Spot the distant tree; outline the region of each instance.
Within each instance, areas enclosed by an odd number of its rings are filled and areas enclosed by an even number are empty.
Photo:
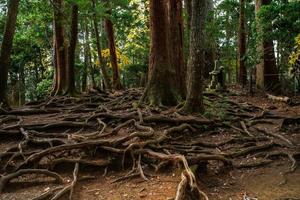
[[[202,74],[205,66],[204,59],[205,50],[204,45],[205,40],[204,35],[204,29],[207,15],[208,5],[208,0],[192,0],[192,14],[191,19],[190,42],[190,53],[189,51],[187,82],[188,85],[187,90],[187,95],[186,102],[182,110],[183,111],[188,113],[199,112],[204,112],[203,97],[203,79]]]
[[[259,54],[259,64],[257,64],[256,69],[256,84],[257,88],[265,90],[273,91],[279,89],[279,84],[278,70],[276,66],[276,63],[274,50],[274,46],[272,38],[265,37],[264,31],[265,32],[272,31],[272,29],[270,30],[264,29],[258,16],[257,17],[257,29],[259,34],[259,38],[257,44],[257,51]],[[257,14],[259,12],[262,6],[270,5],[271,1],[272,0],[256,0],[255,9]]]
[[[96,42],[97,54],[99,63],[103,78],[104,84],[104,88],[110,89],[111,87],[111,85],[107,70],[106,66],[104,64],[103,59],[101,53],[102,49],[101,51],[100,36],[97,20],[96,15],[96,0],[92,0],[93,8],[93,20],[94,32],[96,40]]]
[[[112,21],[108,18],[105,18],[105,27],[107,34],[109,46],[110,52],[110,58],[113,71],[113,88],[119,90],[119,89],[123,89],[123,87],[120,80],[120,75],[119,68],[117,60],[116,49],[116,45],[114,33],[114,29]],[[107,13],[110,14],[110,12]]]
[[[175,70],[170,61],[168,41],[168,23],[167,6],[165,0],[150,0],[150,22],[151,42],[149,62],[149,79],[145,90],[141,100],[155,106],[166,106],[177,105],[179,98],[179,92],[175,84]]]
[[[8,72],[10,64],[10,58],[13,44],[13,40],[16,26],[17,14],[18,14],[19,0],[9,0],[8,5],[8,9],[6,21],[5,26],[1,48],[0,59],[0,107],[8,107],[7,96],[7,86]]]
[[[246,55],[246,39],[245,20],[245,0],[240,0],[239,18],[238,35],[238,60],[239,74],[238,72],[239,78],[239,83],[242,84],[243,88],[246,84],[247,80],[247,72],[245,63]]]

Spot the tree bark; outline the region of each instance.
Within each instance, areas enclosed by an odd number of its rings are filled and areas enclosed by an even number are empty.
[[[103,58],[101,52],[101,48],[100,37],[99,30],[96,17],[96,10],[95,12],[96,5],[96,1],[94,0],[92,0],[93,8],[94,8],[93,19],[94,30],[95,34],[96,42],[97,54],[99,62],[101,69],[102,77],[103,75],[104,86],[103,88],[111,89],[111,85],[107,70],[106,66],[103,61]]]
[[[205,44],[205,67],[203,71],[203,78],[206,79],[210,79],[211,77],[210,72],[214,70],[215,61],[216,57],[216,42],[213,36],[208,32],[206,32],[205,35],[206,39]],[[213,1],[209,1],[208,3],[207,12],[211,12],[213,9]],[[214,19],[214,15],[212,14],[213,15],[209,15],[207,19],[207,23],[209,23],[213,21]]]
[[[185,23],[185,38],[186,36],[185,41],[186,41],[185,45],[185,49],[184,53],[185,57],[184,56],[185,60],[185,64],[186,64],[185,68],[187,68],[187,62],[189,55],[188,56],[189,50],[189,45],[190,41],[189,43],[190,34],[191,20],[192,11],[191,4],[191,0],[184,0],[184,7],[186,12]]]
[[[190,31],[191,25],[192,8],[192,0],[184,0],[186,8],[187,16],[187,30]]]
[[[14,73],[10,73],[10,80],[11,96],[10,101],[9,101],[11,105],[18,106],[19,102],[19,81],[18,76],[13,74]]]
[[[75,67],[75,54],[77,42],[78,30],[78,6],[77,4],[73,4],[72,6],[72,10],[71,19],[72,19],[71,24],[71,35],[70,44],[68,52],[68,59],[67,76],[67,80],[68,84],[67,85],[68,89],[67,93],[72,96],[75,95],[76,91],[75,84],[75,71],[74,73]]]
[[[19,97],[19,106],[21,106],[25,104],[25,99],[26,101],[25,94],[25,89],[26,91],[25,87],[26,89],[25,84],[25,80],[24,65],[23,65],[21,66],[20,67],[20,73],[19,88],[20,92]]]
[[[245,20],[245,0],[240,0],[239,22],[238,35],[238,57],[239,75],[239,83],[242,84],[243,88],[246,84],[247,80],[247,72],[245,64],[246,46],[246,39]]]
[[[259,63],[256,67],[256,84],[257,88],[269,91],[279,91],[280,87],[278,75],[278,71],[276,65],[275,55],[274,51],[274,47],[272,39],[264,37],[264,32],[268,31],[272,31],[270,30],[263,30],[261,26],[260,25],[260,21],[257,15],[262,5],[268,5],[272,2],[269,0],[256,0],[255,11],[256,11],[257,29],[260,35],[260,39],[258,42],[257,46],[257,50],[260,55],[259,58],[260,62]]]
[[[111,20],[107,18],[105,18],[105,27],[107,34],[109,44],[110,54],[110,59],[112,67],[113,73],[113,88],[117,90],[123,89],[123,87],[120,80],[120,75],[118,63],[117,61],[116,48],[114,33],[113,24]]]
[[[170,48],[170,55],[171,65],[175,68],[176,78],[176,85],[180,94],[182,98],[185,98],[186,92],[186,67],[184,62],[183,47],[183,28],[182,7],[182,0],[168,0],[168,13],[169,21],[170,29],[169,27],[170,32],[169,36]]]
[[[51,94],[49,95],[54,96],[57,90],[58,82],[58,72],[57,65],[58,67],[57,60],[57,50],[56,45],[55,28],[55,24],[53,21],[53,43],[52,58],[52,62],[54,70],[53,84]]]
[[[13,40],[16,26],[17,17],[19,4],[19,0],[10,0],[8,3],[8,9],[5,28],[4,30],[3,39],[1,47],[0,62],[0,108],[1,106],[6,107],[8,107],[7,97],[6,96],[7,92],[7,88],[8,72],[10,64],[10,58],[13,44]]]
[[[165,0],[150,0],[150,28],[151,38],[149,64],[149,80],[147,84],[146,88],[141,99],[141,101],[148,103],[154,106],[168,106],[177,105],[179,98],[179,92],[175,84],[175,68],[171,66],[169,53],[168,36],[168,31],[167,6]]]
[[[62,9],[63,5],[63,0],[53,0],[54,8],[54,28],[55,28],[54,32],[55,36],[55,47],[57,63],[56,78],[57,78],[56,83],[57,84],[56,89],[54,95],[62,95],[65,93],[67,84],[66,74],[67,58],[66,54],[67,52],[67,47],[66,49],[63,21],[63,16]]]
[[[192,0],[192,16],[191,21],[190,44],[190,50],[188,62],[188,76],[187,74],[188,80],[187,95],[186,102],[182,110],[187,113],[202,112],[204,111],[203,100],[203,84],[202,71],[205,66],[204,61],[204,55],[205,51],[204,46],[204,32],[205,24],[207,13],[207,8],[208,4],[207,0]]]
[[[86,19],[84,22],[84,31],[85,29],[84,36],[84,64],[82,76],[81,90],[82,92],[86,91],[87,87],[87,80],[89,65],[89,60],[88,56],[89,56],[88,52],[89,42],[89,29],[88,24]]]

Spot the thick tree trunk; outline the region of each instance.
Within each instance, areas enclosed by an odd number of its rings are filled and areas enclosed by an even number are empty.
[[[118,63],[117,61],[116,48],[114,33],[113,24],[111,20],[107,18],[105,18],[105,27],[107,34],[109,44],[110,54],[110,59],[112,67],[113,73],[113,88],[117,90],[123,89],[123,87],[120,80],[120,75]]]
[[[77,4],[73,4],[72,7],[72,13],[71,18],[72,16],[71,27],[71,35],[70,44],[68,52],[68,59],[67,76],[67,80],[68,84],[67,85],[68,89],[67,93],[72,96],[75,95],[76,91],[75,84],[75,71],[74,73],[75,67],[75,54],[77,41],[78,31],[78,6]]]
[[[184,0],[184,6],[186,14],[185,21],[185,41],[186,41],[185,45],[185,49],[184,53],[185,57],[184,56],[185,60],[185,66],[186,64],[185,68],[187,68],[187,60],[189,56],[188,57],[189,49],[189,45],[190,41],[189,43],[190,34],[191,20],[192,11],[191,4],[191,0]]]
[[[211,77],[210,72],[214,70],[215,61],[216,57],[216,43],[213,36],[212,37],[211,33],[206,32],[205,35],[206,38],[205,43],[205,66],[203,70],[203,78],[206,79],[210,79]],[[208,4],[208,8],[207,6],[208,11],[206,12],[211,12],[213,9],[213,1],[209,1]],[[213,14],[208,16],[207,21],[209,23],[213,21],[214,19],[214,18]]]
[[[1,48],[0,61],[0,108],[1,106],[6,107],[8,107],[7,98],[6,100],[7,88],[8,73],[10,62],[10,58],[13,44],[13,40],[15,31],[17,17],[19,4],[19,0],[9,0],[8,5],[8,9],[6,21]]]
[[[214,66],[216,58],[216,54],[215,52],[216,50],[214,44],[208,44],[206,49],[205,52],[205,66],[203,70],[203,78],[206,79],[210,79],[211,77],[210,72],[214,70]]]
[[[55,95],[63,95],[66,91],[67,81],[66,77],[67,55],[66,57],[67,49],[65,43],[64,32],[62,6],[63,8],[63,0],[53,0],[54,8],[54,25],[55,31],[54,29],[55,39],[55,43],[56,41],[55,47],[57,63],[56,78],[57,78],[56,83],[57,83],[56,90],[54,94]]]
[[[167,11],[167,6],[165,0],[150,0],[150,27],[151,39],[149,63],[149,80],[141,100],[150,104],[151,105],[159,106],[163,105],[167,106],[176,105],[178,102],[179,93],[175,84],[175,68],[171,66],[169,54],[168,35],[167,24],[168,26]]]
[[[107,70],[106,66],[103,61],[103,56],[102,58],[101,50],[100,35],[98,26],[96,16],[96,11],[94,10],[93,17],[93,22],[95,35],[96,41],[97,54],[99,62],[101,69],[102,77],[103,75],[104,86],[103,88],[111,89],[111,85]],[[92,0],[93,6],[94,9],[96,8],[96,0]]]
[[[205,24],[207,13],[207,8],[208,4],[207,0],[192,0],[192,15],[191,22],[190,45],[190,50],[188,62],[188,86],[186,102],[182,110],[183,111],[188,113],[199,112],[204,112],[203,99],[203,83],[202,72],[205,66],[204,61],[204,56],[205,52],[204,45],[204,32]]]
[[[57,91],[58,82],[57,61],[57,50],[56,45],[55,28],[55,23],[53,19],[53,44],[52,49],[53,47],[52,52],[52,62],[54,71],[53,82],[51,94],[50,94],[51,96],[55,95],[56,89]]]
[[[240,0],[239,22],[238,35],[238,57],[239,75],[239,83],[242,84],[243,88],[246,84],[247,80],[247,72],[245,63],[246,47],[246,39],[245,20],[245,0]]]
[[[170,31],[169,37],[170,51],[170,57],[171,65],[175,68],[176,78],[176,85],[178,89],[180,92],[182,98],[185,98],[186,92],[186,67],[184,62],[183,47],[183,28],[182,7],[182,0],[168,0],[169,19]]]
[[[184,0],[185,5],[187,14],[187,30],[190,31],[191,25],[192,8],[192,0]]]
[[[279,81],[278,75],[278,71],[276,65],[275,55],[274,51],[274,47],[272,39],[271,39],[264,37],[264,32],[267,31],[272,31],[270,30],[263,30],[260,24],[258,16],[256,16],[257,24],[257,29],[261,36],[261,38],[258,42],[257,47],[257,49],[260,55],[260,61],[258,65],[256,67],[256,84],[257,88],[269,91],[278,91],[280,86]],[[260,11],[261,6],[270,4],[272,2],[269,0],[256,0],[256,6],[255,4],[256,14]]]

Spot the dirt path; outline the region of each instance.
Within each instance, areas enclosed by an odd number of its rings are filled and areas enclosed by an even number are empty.
[[[99,141],[96,146],[83,146],[78,150],[67,151],[63,150],[45,156],[38,162],[39,168],[46,168],[59,174],[63,177],[64,187],[73,181],[72,172],[75,165],[66,163],[53,167],[53,163],[56,159],[61,157],[74,159],[83,158],[97,163],[97,166],[80,164],[78,178],[85,178],[89,176],[89,180],[79,180],[74,189],[73,200],[118,199],[122,200],[137,199],[174,199],[183,167],[173,155],[184,154],[190,166],[207,159],[206,168],[201,168],[195,171],[200,189],[206,193],[212,200],[243,200],[245,193],[250,197],[256,197],[260,200],[275,200],[300,199],[300,170],[296,168],[299,159],[300,129],[300,121],[289,121],[283,130],[282,125],[284,119],[297,119],[300,115],[300,106],[291,107],[283,103],[273,102],[261,96],[251,97],[241,94],[228,97],[210,96],[206,102],[209,106],[206,115],[212,116],[215,121],[212,126],[210,119],[199,117],[181,116],[172,109],[160,109],[144,107],[137,114],[135,106],[139,91],[123,93],[87,96],[85,102],[80,99],[57,99],[49,101],[45,104],[28,106],[22,110],[14,110],[9,113],[5,113],[0,116],[0,130],[1,174],[13,172],[16,167],[28,169],[23,160],[29,158],[26,153],[33,151],[30,155],[55,147],[72,145],[87,141]],[[4,191],[0,196],[0,200],[19,199],[30,200],[60,185],[53,183],[53,179],[42,177],[38,175],[27,175],[12,181],[4,186]],[[35,146],[21,137],[20,128],[25,129],[34,140]],[[24,158],[20,157],[12,158],[3,155],[10,152],[19,153],[20,149],[21,145]],[[133,166],[136,171],[133,177],[114,182],[115,180],[128,174]],[[138,156],[131,157],[141,149],[149,150],[148,155],[142,154],[140,161]],[[125,171],[121,166],[126,151],[125,164]],[[159,138],[167,131],[170,135],[165,138]],[[157,173],[154,169],[164,163]],[[148,181],[142,180],[142,173],[144,173]],[[142,134],[130,137],[140,130]],[[135,124],[131,124],[131,119],[135,119]],[[226,162],[230,162],[232,166],[228,167]],[[99,131],[105,136],[98,136]],[[279,184],[286,179],[286,184]],[[193,132],[188,126],[193,126]],[[224,117],[227,121],[222,124]],[[284,174],[292,169],[293,172]],[[143,170],[138,171],[140,165]],[[16,137],[7,137],[8,134]],[[130,146],[130,151],[125,150]]]

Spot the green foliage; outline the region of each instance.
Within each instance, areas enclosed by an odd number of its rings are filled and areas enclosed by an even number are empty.
[[[48,79],[45,79],[43,80],[37,84],[37,86],[36,90],[37,94],[36,94],[38,99],[42,99],[47,97],[50,92],[52,87],[53,81]]]
[[[295,66],[297,63],[298,61],[299,63],[300,55],[300,34],[298,34],[298,35],[295,39],[295,45],[294,50],[291,54],[289,58],[289,63],[291,67]]]
[[[294,83],[295,92],[297,87],[300,92],[300,34],[298,34],[298,35],[295,39],[295,45],[294,50],[291,54],[289,58],[289,62],[290,72],[291,74],[294,79]]]
[[[293,42],[292,38],[295,38],[300,31],[300,13],[299,15],[300,7],[300,1],[291,1],[273,0],[271,4],[266,6],[262,6],[258,14],[262,27],[264,31],[264,36],[269,38],[278,40],[288,46],[292,48]]]
[[[136,64],[131,64],[133,65],[128,65],[124,66],[123,70],[122,71],[123,75],[123,79],[126,86],[129,87],[139,87],[140,85],[140,81],[142,76],[146,76],[147,68],[147,66],[146,65]]]
[[[263,30],[263,35],[257,37],[263,37],[276,42],[277,49],[281,55],[278,61],[279,69],[281,73],[287,73],[289,69],[288,64],[288,56],[292,53],[294,44],[294,39],[300,32],[300,13],[299,15],[300,7],[300,1],[291,1],[273,0],[270,4],[261,8],[258,14],[259,19]]]
[[[222,101],[213,102],[208,99],[209,98],[204,98],[204,102],[206,106],[204,116],[208,118],[217,118],[221,120],[225,120],[228,116],[226,116],[226,110],[230,109],[229,108],[229,104],[225,101],[227,100],[225,99]]]
[[[91,86],[91,73],[99,86],[102,79],[99,66],[95,65],[97,58],[96,44],[93,21],[95,16],[99,28],[102,51],[109,48],[103,22],[105,17],[113,21],[118,52],[122,54],[126,61],[121,70],[121,76],[126,87],[134,87],[139,86],[141,77],[147,74],[148,57],[150,48],[149,19],[149,0],[122,0],[96,1],[95,9],[91,0],[64,0],[64,5],[62,9],[64,26],[66,35],[70,34],[70,22],[71,4],[76,3],[79,7],[79,24],[78,47],[76,51],[76,86],[79,91],[83,75],[86,71],[88,75],[88,82]],[[29,1],[20,1],[20,6],[14,43],[11,66],[9,73],[9,87],[13,81],[22,81],[26,90],[26,100],[34,100],[44,97],[52,84],[53,76],[53,6],[51,1],[31,0]],[[271,4],[263,7],[258,14],[264,30],[269,30],[262,36],[257,35],[254,1],[246,0],[246,21],[247,43],[246,63],[248,70],[254,68],[258,59],[256,44],[260,37],[267,37],[274,41],[280,55],[278,60],[280,72],[288,72],[288,57],[291,55],[290,69],[297,55],[298,49],[292,54],[294,43],[293,38],[300,33],[300,1],[292,1],[273,0]],[[206,49],[220,49],[220,65],[224,66],[226,72],[230,72],[232,77],[236,75],[237,37],[237,32],[239,13],[239,0],[218,0],[213,2],[206,26]],[[5,20],[7,1],[0,0],[0,41],[1,43]],[[91,55],[87,60],[84,49],[89,45]],[[206,112],[215,114],[220,105],[214,105],[217,109],[211,109]],[[184,43],[187,56],[188,37],[184,37]],[[109,56],[105,56],[104,61],[109,65]],[[108,72],[111,77],[112,71],[109,67]],[[184,10],[185,21],[187,17],[186,10]],[[189,35],[185,28],[185,36]],[[87,27],[88,37],[85,32]]]

